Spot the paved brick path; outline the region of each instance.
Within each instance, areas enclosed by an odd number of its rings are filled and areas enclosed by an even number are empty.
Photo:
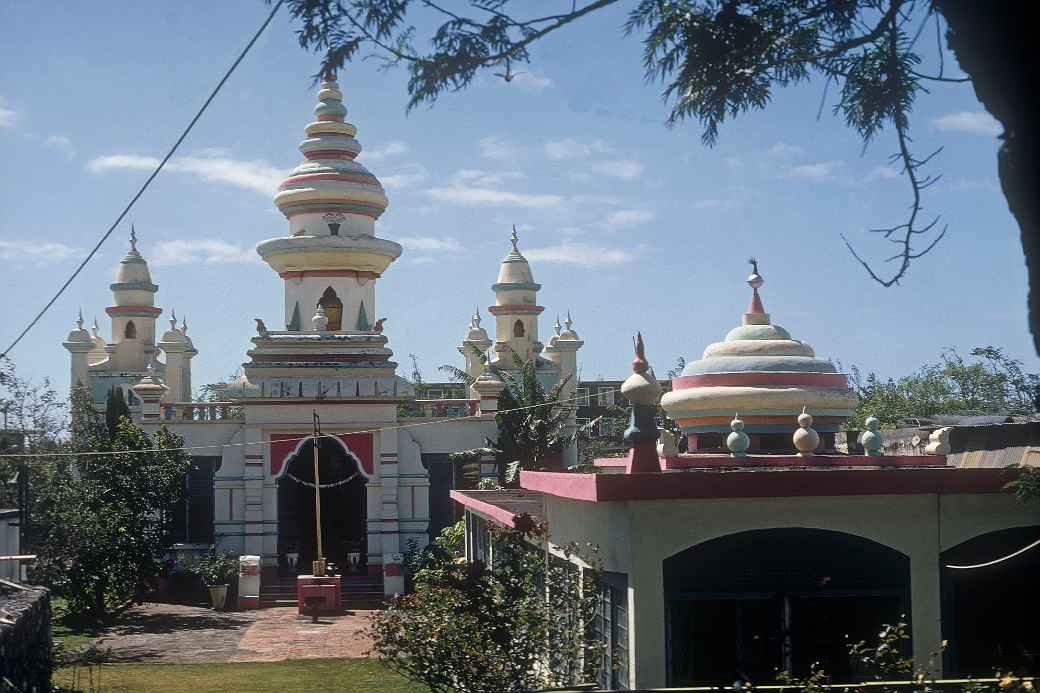
[[[100,648],[110,650],[113,661],[131,662],[197,663],[268,661],[315,658],[354,658],[367,656],[372,643],[363,633],[371,611],[354,611],[342,616],[322,617],[317,624],[298,616],[295,608],[275,608],[244,612],[219,612],[192,606],[152,603],[130,608],[94,642]]]

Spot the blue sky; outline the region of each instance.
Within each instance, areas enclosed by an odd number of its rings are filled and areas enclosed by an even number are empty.
[[[1037,370],[1026,324],[1026,273],[1017,231],[996,180],[996,128],[967,85],[934,85],[915,105],[913,135],[920,154],[945,145],[933,168],[945,176],[926,196],[926,212],[943,214],[951,230],[932,254],[916,262],[900,286],[887,290],[873,283],[843,248],[839,233],[847,234],[867,256],[883,258],[890,249],[864,230],[901,222],[910,193],[884,164],[895,143],[889,131],[868,149],[827,110],[816,120],[823,82],[777,92],[770,108],[724,124],[717,147],[703,148],[696,122],[668,128],[659,86],[643,81],[639,41],[621,37],[624,7],[591,17],[537,46],[532,64],[511,84],[485,75],[469,89],[406,115],[405,72],[380,72],[374,60],[357,64],[340,76],[351,123],[358,125],[364,163],[384,182],[391,204],[376,230],[407,249],[378,283],[378,311],[405,376],[413,352],[429,381],[441,363],[459,363],[457,347],[475,305],[484,313],[513,222],[542,289],[544,340],[556,313],[570,309],[585,346],[580,355],[583,377],[623,377],[630,359],[630,334],[642,329],[651,361],[662,374],[680,354],[692,359],[737,323],[748,302],[748,255],[761,259],[764,304],[778,322],[825,357],[896,376],[936,358],[944,346],[999,345]],[[0,11],[0,184],[0,291],[5,299],[0,337],[6,344],[46,300],[108,225],[190,117],[269,10],[261,1],[4,5]],[[296,149],[316,99],[310,80],[319,62],[299,48],[284,11],[269,28],[168,167],[131,213],[159,288],[158,305],[185,315],[199,355],[194,361],[196,385],[222,378],[244,361],[255,316],[274,326],[281,322],[281,280],[251,250],[257,241],[284,234],[288,224],[270,201],[275,184],[303,158]],[[68,385],[67,354],[60,345],[81,306],[88,324],[96,313],[107,336],[108,287],[130,225],[118,232],[12,356],[23,373]]]

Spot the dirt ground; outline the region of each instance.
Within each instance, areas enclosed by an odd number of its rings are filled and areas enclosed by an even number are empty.
[[[185,663],[264,662],[285,660],[331,658],[358,658],[367,656],[372,642],[364,634],[371,611],[354,611],[338,616],[323,616],[315,625],[309,617],[299,617],[296,609],[291,607],[273,608],[244,612],[217,612],[201,607],[147,602],[126,611],[93,642],[96,646],[109,652],[109,661],[124,662]]]

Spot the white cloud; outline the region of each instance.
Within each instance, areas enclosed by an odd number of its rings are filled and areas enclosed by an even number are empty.
[[[395,240],[408,250],[417,251],[462,251],[462,246],[456,239],[449,237],[437,238],[439,237],[402,237]]]
[[[935,127],[942,131],[955,132],[993,137],[998,136],[1002,131],[1002,127],[998,121],[989,114],[983,111],[974,112],[959,112],[946,114],[933,120]]]
[[[779,158],[794,157],[799,157],[805,155],[805,150],[801,147],[797,145],[791,145],[780,141],[773,145],[767,152],[771,156]]]
[[[653,212],[645,210],[637,210],[627,209],[613,212],[606,217],[604,223],[609,226],[617,227],[650,222],[654,220],[656,216]]]
[[[584,243],[566,240],[556,245],[537,248],[527,248],[523,251],[526,258],[532,261],[565,264],[589,267],[626,263],[632,261],[639,252],[631,249],[603,247]]]
[[[540,207],[552,207],[562,203],[565,199],[559,195],[547,194],[528,194],[484,188],[455,186],[447,188],[435,188],[426,191],[429,196],[436,200],[467,206],[487,206]]]
[[[586,158],[594,154],[607,153],[611,151],[610,147],[603,140],[599,139],[582,142],[574,138],[565,138],[565,139],[546,142],[544,146],[545,155],[552,160],[565,160]]]
[[[642,164],[633,160],[612,160],[594,163],[592,169],[601,174],[626,180],[636,179],[642,175],[644,168]]]
[[[698,209],[732,209],[740,206],[741,204],[738,200],[730,199],[707,199],[694,202],[694,207]]]
[[[39,263],[58,262],[82,254],[83,250],[58,242],[43,242],[32,240],[0,240],[0,260],[20,260],[29,259]]]
[[[900,177],[900,171],[894,167],[886,165],[880,165],[873,168],[868,176],[868,180],[885,179],[892,179]]]
[[[166,166],[167,170],[191,174],[206,182],[218,182],[253,191],[268,196],[273,194],[283,179],[288,175],[288,171],[277,168],[263,160],[246,161],[214,156],[188,156],[171,159]],[[127,169],[132,170],[152,170],[160,163],[156,157],[121,154],[97,157],[88,162],[87,167],[88,171],[97,174],[113,170]]]
[[[488,136],[480,139],[478,143],[480,148],[481,156],[496,160],[509,160],[514,159],[520,156],[522,152],[521,148],[498,136]]]
[[[554,86],[554,81],[544,74],[524,71],[515,73],[510,84],[516,84],[525,88],[538,90],[548,88]]]
[[[395,140],[389,142],[381,148],[369,150],[363,150],[358,159],[368,162],[374,162],[381,161],[389,157],[406,153],[410,150],[408,146],[405,142]]]
[[[488,172],[474,169],[463,169],[458,171],[452,176],[452,185],[472,185],[476,187],[496,187],[501,186],[506,180],[516,180],[526,178],[524,173],[516,171]]]
[[[784,174],[788,177],[801,178],[817,181],[822,181],[831,177],[836,170],[844,164],[840,161],[827,161],[818,163],[789,167]]]
[[[17,118],[17,114],[14,110],[3,107],[5,102],[1,96],[0,99],[0,128],[14,128]]]
[[[224,241],[179,239],[170,241],[158,241],[150,253],[149,261],[154,266],[163,266],[193,264],[231,264],[259,262],[259,257],[253,248],[244,248]]]
[[[377,177],[385,187],[398,190],[414,186],[421,183],[426,180],[428,174],[426,168],[418,164],[406,164],[397,171],[388,175],[381,175]]]
[[[49,135],[44,142],[45,146],[49,146],[62,151],[71,159],[75,156],[75,151],[69,137],[58,135]]]

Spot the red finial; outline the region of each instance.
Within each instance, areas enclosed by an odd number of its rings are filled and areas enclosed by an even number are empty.
[[[323,81],[328,82],[336,82],[336,75],[334,70],[330,67],[327,67],[323,75]]]
[[[634,340],[635,357],[632,362],[632,368],[634,372],[639,373],[647,372],[649,365],[645,357],[645,346],[640,332],[638,332]]]

